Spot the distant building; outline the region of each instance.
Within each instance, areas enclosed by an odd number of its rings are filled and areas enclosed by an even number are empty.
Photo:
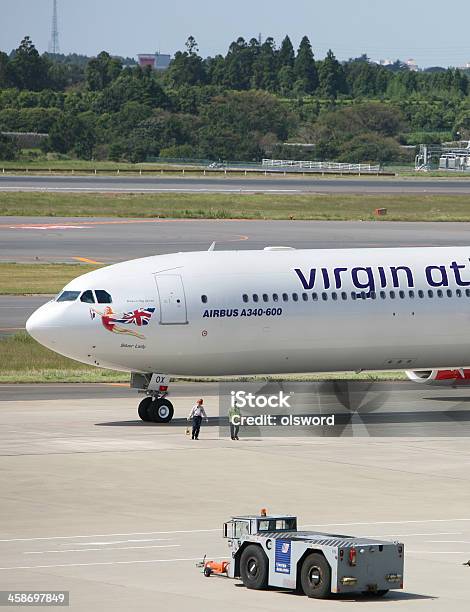
[[[404,63],[408,66],[409,70],[417,72],[419,69],[417,62],[413,59],[409,59]]]
[[[162,54],[157,52],[153,54],[138,54],[138,62],[141,67],[149,66],[155,70],[162,71],[167,69],[169,65],[172,57],[168,54]]]
[[[394,61],[393,61],[390,59],[381,59],[379,60],[371,60],[371,62],[382,66],[388,66],[393,65]]]
[[[407,67],[411,71],[419,71],[420,69],[415,59],[408,59],[407,61],[403,62],[399,60],[383,59],[378,60],[369,60],[373,63],[386,67],[395,66],[396,64],[402,67]]]

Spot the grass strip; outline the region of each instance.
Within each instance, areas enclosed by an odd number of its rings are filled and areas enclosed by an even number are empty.
[[[246,219],[336,220],[353,221],[365,220],[390,221],[470,221],[470,195],[374,194],[304,194],[300,195],[268,194],[182,194],[178,193],[158,194],[116,194],[107,193],[79,194],[57,193],[25,193],[9,192],[0,194],[0,216],[98,217],[221,219],[239,218]],[[387,208],[386,216],[377,217],[374,211],[379,208]]]
[[[51,294],[56,294],[69,282],[73,279],[85,273],[96,269],[102,266],[95,266],[84,264],[32,264],[10,263],[0,263],[0,295]]]

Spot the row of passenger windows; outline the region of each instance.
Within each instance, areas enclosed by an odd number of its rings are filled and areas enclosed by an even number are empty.
[[[61,293],[58,297],[56,301],[59,302],[71,302],[76,300],[80,295],[80,301],[86,303],[96,303],[107,304],[112,303],[112,299],[110,294],[104,290],[87,290],[83,292],[77,291],[65,291]]]
[[[418,298],[422,299],[426,297],[430,298],[459,297],[470,297],[470,289],[457,289],[453,290],[449,289],[445,290],[440,289],[434,290],[431,289],[426,291],[422,290],[410,290],[406,292],[403,290],[396,291],[364,292],[327,292],[307,294],[309,293],[255,294],[249,295],[244,293],[242,297],[243,303],[276,302],[287,302],[291,301],[296,302],[302,301],[307,302],[311,300],[316,301],[320,300],[325,301],[331,300],[336,301],[341,300],[345,301],[349,299],[353,300],[368,299],[376,300],[379,299],[403,299],[408,298],[413,299]],[[208,301],[207,295],[202,295],[200,299],[205,305]]]

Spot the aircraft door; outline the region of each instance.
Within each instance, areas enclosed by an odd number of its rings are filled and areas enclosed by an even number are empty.
[[[154,275],[156,281],[160,304],[160,323],[164,325],[170,325],[187,324],[187,309],[183,283],[180,274],[170,274],[162,273]]]

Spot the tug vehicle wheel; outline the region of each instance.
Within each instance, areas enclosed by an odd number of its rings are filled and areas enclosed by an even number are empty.
[[[260,590],[267,588],[268,582],[268,561],[264,552],[258,545],[248,545],[243,551],[240,560],[240,573],[242,581],[246,588]]]
[[[329,565],[323,555],[316,553],[312,553],[306,557],[302,565],[301,572],[301,584],[303,591],[307,597],[321,599],[329,597],[331,593],[331,570]]]

